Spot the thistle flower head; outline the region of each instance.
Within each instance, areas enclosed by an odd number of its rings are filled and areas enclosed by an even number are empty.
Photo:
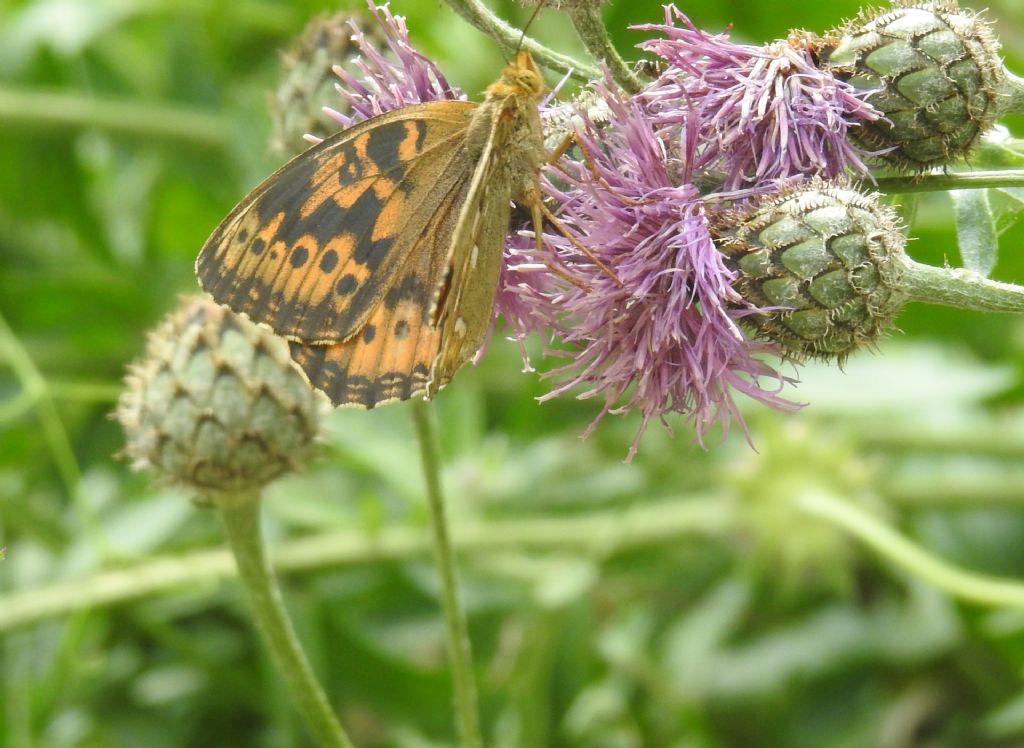
[[[351,115],[333,111],[327,112],[345,127],[385,112],[411,105],[430,101],[466,99],[463,92],[449,83],[437,65],[412,45],[404,17],[393,15],[387,4],[378,6],[370,2],[369,7],[384,34],[390,55],[383,53],[359,27],[352,21],[353,40],[361,55],[351,65],[359,72],[355,73],[336,65],[334,71],[340,81],[337,89]]]
[[[888,10],[867,10],[828,36],[820,48],[822,66],[865,92],[869,100],[885,117],[850,134],[881,159],[900,170],[921,171],[965,158],[998,118],[1013,98],[1008,74],[999,56],[999,45],[989,23],[973,11],[959,8],[955,0],[939,0],[932,2],[903,2]]]
[[[664,72],[638,97],[659,127],[679,127],[692,107],[698,110],[702,124],[701,141],[724,175],[724,187],[732,189],[788,177],[819,175],[832,179],[848,171],[868,172],[857,150],[849,144],[846,131],[862,122],[872,122],[880,116],[864,99],[865,93],[819,69],[812,54],[814,42],[807,34],[794,32],[786,39],[761,47],[733,43],[726,34],[711,35],[697,28],[685,15],[670,5],[666,7],[665,23],[634,26],[638,29],[657,32],[661,37],[642,43],[640,48],[655,53],[668,64]]]
[[[289,360],[286,343],[275,335],[203,297],[189,297],[150,334],[145,356],[131,368],[116,414],[127,435],[126,453],[139,468],[151,468],[167,481],[187,486],[208,496],[257,490],[276,478],[302,465],[311,455],[320,420],[320,400]]]
[[[731,285],[734,275],[713,242],[704,201],[688,177],[698,160],[697,141],[701,129],[696,111],[683,124],[683,138],[672,151],[654,130],[640,103],[605,87],[603,92],[610,114],[610,126],[599,131],[590,122],[578,136],[585,158],[566,161],[566,186],[544,185],[550,199],[561,207],[559,218],[573,239],[547,233],[545,238],[560,266],[555,290],[544,292],[533,286],[524,292],[534,304],[534,312],[552,328],[559,349],[552,352],[570,360],[547,374],[559,381],[545,400],[582,386],[581,398],[601,397],[605,402],[594,424],[606,414],[639,410],[643,419],[629,458],[650,420],[674,411],[690,417],[700,441],[715,422],[727,430],[732,421],[743,423],[733,393],[740,392],[778,408],[794,407],[776,394],[786,379],[755,355],[772,349],[770,345],[750,342],[741,331],[736,320],[746,314],[745,303]]]

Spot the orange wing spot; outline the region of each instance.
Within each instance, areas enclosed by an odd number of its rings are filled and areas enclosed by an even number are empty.
[[[269,247],[268,254],[269,258],[276,263],[283,260],[287,251],[287,244],[282,240],[276,240]]]
[[[417,142],[419,139],[419,133],[418,128],[414,122],[407,121],[404,125],[406,133],[398,148],[398,155],[401,162],[406,163],[412,160],[418,154]]]
[[[374,193],[378,199],[383,200],[392,194],[397,189],[397,182],[393,180],[383,177],[378,177],[373,183]]]
[[[320,185],[322,182],[327,181],[336,176],[343,171],[347,171],[357,166],[356,162],[352,159],[346,149],[340,151],[320,160],[311,178],[313,185]]]
[[[313,213],[341,190],[341,182],[337,172],[322,180],[318,180],[318,186],[303,203],[300,210],[300,216],[304,219]]]
[[[277,234],[280,227],[286,216],[285,211],[280,211],[268,222],[260,230],[255,237],[260,239],[269,244]]]
[[[377,165],[369,156],[367,148],[369,143],[371,132],[368,131],[359,136],[352,142],[352,146],[355,152],[355,160],[361,167],[361,177],[376,176],[379,172]]]
[[[342,233],[331,238],[324,246],[324,252],[331,251],[335,251],[343,264],[351,256],[356,244],[356,238],[353,234],[347,233]]]
[[[345,209],[351,208],[357,201],[373,184],[373,180],[366,180],[366,179],[343,186],[332,195],[335,202],[340,208]]]
[[[379,212],[376,219],[371,238],[373,242],[394,237],[398,232],[400,218],[405,214],[406,202],[404,193],[395,191]]]
[[[429,369],[438,346],[434,338],[440,335],[440,330],[429,328],[422,307],[412,301],[404,300],[392,310],[382,310],[374,316],[385,329],[380,332],[388,337],[388,347],[382,361],[382,370],[411,373],[416,370],[417,364],[422,364]],[[397,334],[396,329],[400,325],[409,331],[402,335]]]

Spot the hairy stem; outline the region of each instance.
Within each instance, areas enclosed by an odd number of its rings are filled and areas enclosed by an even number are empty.
[[[240,582],[247,596],[259,630],[288,686],[288,690],[303,713],[311,730],[317,738],[317,744],[329,748],[353,748],[317,681],[289,619],[278,585],[268,562],[261,532],[261,503],[255,494],[218,499],[217,505],[224,530],[236,563]]]
[[[596,67],[579,62],[567,56],[549,49],[495,15],[478,0],[446,0],[452,9],[473,26],[487,34],[497,41],[508,57],[521,47],[529,51],[539,64],[562,73],[571,73],[573,78],[584,82],[598,78],[602,75]]]
[[[942,305],[977,311],[1024,313],[1024,287],[988,279],[973,271],[962,268],[940,268],[916,262],[903,257],[897,281],[898,287],[908,295],[910,300]]]
[[[414,400],[411,406],[421,453],[431,519],[434,545],[441,584],[441,595],[448,638],[448,652],[451,664],[454,687],[455,715],[462,746],[466,748],[482,748],[471,648],[465,612],[460,599],[455,561],[451,543],[440,476],[440,458],[433,415],[428,403],[422,400]]]
[[[601,14],[600,8],[590,3],[585,2],[570,7],[566,10],[580,39],[589,53],[596,59],[607,66],[614,80],[629,93],[636,93],[641,89],[641,83],[639,79],[619,54],[609,36]]]
[[[1024,187],[1024,170],[1007,169],[1003,170],[961,172],[893,177],[881,177],[876,180],[876,187],[884,193],[942,192],[957,189],[974,189]]]
[[[1001,103],[1000,108],[1000,117],[1010,114],[1020,114],[1024,113],[1024,79],[1005,70],[1005,75],[1006,79],[1003,86]]]

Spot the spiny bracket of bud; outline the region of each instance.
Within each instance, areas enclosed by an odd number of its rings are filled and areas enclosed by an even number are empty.
[[[724,217],[717,242],[736,278],[733,285],[746,302],[759,310],[744,318],[760,336],[779,344],[787,354],[798,360],[813,357],[842,361],[856,349],[873,343],[888,328],[908,297],[897,284],[902,275],[905,240],[894,210],[880,203],[877,197],[848,187],[816,179],[787,188],[746,212]]]
[[[1011,102],[1009,77],[998,54],[999,46],[988,22],[950,0],[928,2],[898,3],[894,9],[867,11],[827,36],[818,53],[823,65],[858,88],[871,91],[867,99],[885,117],[849,131],[857,143],[897,169],[917,172],[964,158]]]
[[[353,22],[360,24],[371,41],[383,44],[386,40],[378,24],[371,23],[367,13],[344,11],[333,14],[318,16],[311,20],[289,49],[282,53],[281,83],[270,99],[274,132],[272,144],[275,150],[290,155],[305,150],[310,144],[303,136],[309,134],[323,139],[338,130],[338,123],[322,111],[324,106],[337,106],[335,64],[344,66],[360,53],[354,38]]]
[[[150,334],[145,356],[131,368],[115,415],[126,431],[126,452],[138,468],[152,468],[169,481],[189,487],[209,496],[254,491],[303,463],[310,456],[319,425],[322,402],[291,363],[285,341],[203,297],[189,297]]]

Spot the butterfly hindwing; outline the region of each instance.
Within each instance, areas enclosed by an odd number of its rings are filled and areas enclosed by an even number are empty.
[[[306,150],[261,184],[222,223],[201,250],[196,268],[202,286],[218,301],[269,326],[287,338],[308,343],[332,343],[357,335],[392,283],[410,251],[428,225],[437,206],[436,196],[454,189],[473,165],[464,163],[464,132],[477,105],[465,102],[445,101],[404,108],[363,122]]]

